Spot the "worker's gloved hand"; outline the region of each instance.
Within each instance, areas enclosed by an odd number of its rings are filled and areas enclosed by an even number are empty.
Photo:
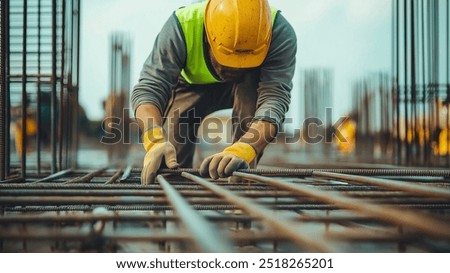
[[[165,140],[162,129],[161,127],[154,127],[144,133],[143,137],[143,141],[144,147],[147,152],[144,159],[142,172],[141,175],[141,183],[146,185],[149,184],[154,183],[155,178],[160,167],[163,157],[168,168],[176,168],[179,166],[177,162],[176,155],[176,151],[174,146],[169,142]]]
[[[200,175],[205,177],[209,176],[214,179],[222,178],[226,177],[231,176],[233,172],[239,169],[246,169],[249,167],[249,163],[253,161],[256,156],[256,152],[254,148],[249,144],[241,142],[237,142],[232,145],[228,147],[221,152],[208,157],[203,161],[200,167]]]

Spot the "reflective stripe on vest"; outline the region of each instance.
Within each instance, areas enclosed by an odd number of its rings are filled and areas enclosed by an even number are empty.
[[[184,35],[186,46],[186,63],[181,72],[182,77],[190,84],[208,84],[220,82],[208,68],[205,58],[203,36],[204,38],[204,14],[206,6],[206,1],[178,9],[175,13],[180,23]],[[272,7],[272,25],[274,22],[278,10]]]

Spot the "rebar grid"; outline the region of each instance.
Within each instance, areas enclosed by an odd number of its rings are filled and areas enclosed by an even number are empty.
[[[79,21],[80,0],[24,0],[18,1],[6,0],[1,3],[1,11],[0,80],[0,180],[11,179],[26,179],[31,167],[35,167],[39,174],[50,168],[53,174],[62,169],[76,165],[78,118],[79,46]],[[35,157],[30,157],[28,151],[35,150]],[[11,138],[11,131],[15,136]]]
[[[450,181],[446,170],[405,171],[398,169],[340,170],[336,173],[326,169],[241,170],[235,174],[235,181],[240,176],[241,182],[230,182],[227,178],[213,181],[198,176],[196,170],[187,169],[175,171],[162,170],[155,184],[143,186],[138,181],[140,169],[130,167],[124,168],[103,168],[96,170],[68,170],[55,174],[31,175],[26,181],[18,182],[1,181],[0,186],[0,229],[0,239],[2,252],[65,252],[69,251],[126,252],[311,252],[435,252],[450,251]]]

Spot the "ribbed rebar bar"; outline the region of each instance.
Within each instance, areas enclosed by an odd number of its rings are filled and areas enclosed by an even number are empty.
[[[70,169],[67,169],[60,171],[56,173],[50,175],[41,179],[36,180],[31,183],[38,184],[36,183],[46,182],[52,180],[57,179],[64,176],[65,175],[69,174],[74,170]]]
[[[5,210],[15,212],[37,212],[80,211],[92,210],[98,205],[60,205],[58,206],[49,206],[9,207],[5,207]],[[299,204],[285,205],[281,205],[271,206],[272,209],[277,210],[290,210],[294,211],[307,210],[315,210],[319,211],[328,210],[336,210],[341,208],[337,206],[326,204]],[[113,211],[164,211],[171,210],[171,207],[166,205],[107,205],[106,208]],[[401,204],[395,206],[399,208],[423,210],[446,210],[450,209],[450,204]],[[222,204],[224,205],[193,205],[193,208],[197,210],[211,210],[215,211],[228,210],[236,210],[238,207],[234,205]]]
[[[81,213],[65,214],[61,215],[55,214],[37,214],[15,215],[0,216],[0,224],[27,223],[75,223],[92,222],[97,220],[110,221],[133,222],[146,221],[150,222],[161,221],[178,221],[180,217],[173,215],[151,215],[145,212],[138,213],[134,212],[120,212],[110,215],[95,215],[83,212]],[[373,217],[355,215],[353,216],[315,216],[302,213],[297,219],[302,222],[325,222],[329,223],[350,222],[372,222],[377,219]],[[204,215],[203,217],[209,221],[217,222],[234,221],[249,221],[255,219],[251,217],[242,215]]]
[[[159,185],[152,185],[130,184],[120,184],[118,183],[105,185],[104,183],[85,183],[81,184],[75,183],[68,184],[60,183],[39,183],[41,184],[29,183],[14,184],[4,183],[0,183],[0,189],[44,189],[48,190],[65,189],[78,189],[82,190],[97,189],[133,189],[152,190],[156,190],[160,189]],[[228,186],[232,190],[245,190],[260,191],[264,191],[268,188],[264,186],[253,186],[250,188],[245,185],[236,184]],[[199,190],[204,189],[198,185],[187,184],[185,185],[177,185],[177,190]],[[356,188],[365,189],[369,187],[354,187]],[[351,186],[346,188],[351,189]]]
[[[21,130],[21,149],[20,153],[21,169],[21,177],[26,179],[27,167],[26,152],[27,154],[27,127],[28,115],[27,111],[28,105],[28,99],[26,79],[27,71],[27,28],[28,24],[27,15],[27,8],[28,4],[27,0],[23,0],[23,7],[22,30],[22,48],[21,52],[22,56],[22,64],[21,71],[22,69],[21,90],[21,125],[19,130]],[[18,139],[15,141],[19,141]]]
[[[72,76],[70,84],[72,88],[72,94],[73,102],[75,106],[72,123],[73,122],[72,132],[73,152],[72,151],[73,160],[72,164],[75,168],[77,164],[77,155],[79,146],[78,129],[77,123],[79,115],[79,82],[79,78],[80,74],[79,70],[80,56],[80,34],[81,0],[72,1],[73,16],[72,21],[71,35],[72,47],[71,53],[72,63],[71,74]]]
[[[200,177],[184,172],[181,175],[199,184],[215,193],[231,203],[236,205],[245,211],[250,215],[261,219],[264,221],[277,231],[282,233],[304,248],[315,251],[324,252],[330,251],[331,247],[327,245],[318,237],[313,239],[303,235],[297,229],[296,223],[287,218],[278,216],[271,211],[257,204],[252,200],[247,198],[241,197],[226,189],[218,186]]]
[[[450,239],[450,225],[425,214],[418,213],[410,211],[400,210],[394,206],[378,205],[374,204],[354,198],[349,198],[337,192],[324,191],[314,188],[302,185],[292,183],[272,178],[268,178],[256,175],[255,175],[236,172],[232,175],[253,181],[263,182],[276,187],[303,195],[308,195],[324,202],[355,211],[379,218],[380,219],[392,223],[409,226],[417,229],[429,235],[443,238]]]
[[[83,176],[74,178],[66,181],[64,182],[65,184],[76,183],[85,183],[91,181],[91,179],[100,174],[104,172],[107,168],[105,167],[103,168],[102,168],[87,174]]]
[[[23,215],[9,215],[0,217],[0,224],[25,223],[76,223],[91,222],[99,220],[106,221],[118,221],[127,223],[130,222],[146,222],[169,221],[177,222],[180,218],[174,215],[152,215],[146,212],[137,213],[135,212],[118,212],[114,214],[93,215],[92,213],[77,213],[62,215],[37,215],[33,214]],[[249,221],[254,219],[250,217],[238,215],[204,215],[203,217],[209,221],[217,222],[234,221]]]
[[[370,176],[419,176],[442,177],[450,177],[450,170],[446,169],[334,169],[336,168],[329,169],[324,169],[240,169],[238,172],[251,174],[273,176],[312,176],[314,172],[323,172]],[[198,169],[182,169],[161,169],[159,173],[166,174],[180,175],[183,172],[194,174],[200,174]]]
[[[170,242],[184,241],[189,242],[191,239],[187,233],[178,231],[170,232],[170,233],[159,231],[148,232],[142,231],[106,231],[101,234],[101,238],[106,241],[112,241],[116,242],[120,241],[129,242],[139,242],[137,243],[147,242],[160,243],[161,241]],[[0,234],[0,239],[7,239],[8,241],[25,240],[43,241],[50,240],[54,240],[75,241],[79,242],[88,241],[93,239],[93,235],[89,230],[69,231],[64,231],[60,232],[56,231],[51,231],[40,229],[33,233],[23,233],[19,230],[5,229],[5,233]],[[249,234],[231,233],[226,235],[228,236],[238,243],[243,242],[253,244],[273,240],[283,240],[287,239],[282,234],[266,233],[253,233]]]
[[[116,182],[122,174],[124,169],[120,168],[113,174],[113,176],[105,182],[105,184],[109,184],[116,183]]]
[[[65,70],[66,66],[65,61],[66,54],[65,53],[66,48],[65,45],[67,39],[66,32],[66,1],[60,1],[58,8],[60,9],[58,21],[57,26],[59,29],[58,31],[62,38],[60,40],[58,45],[61,52],[58,61],[59,61],[58,68],[60,76],[57,79],[57,84],[59,87],[59,101],[58,110],[59,114],[58,123],[58,129],[57,133],[58,139],[58,149],[57,153],[58,163],[59,169],[67,168],[67,164],[63,168],[63,150],[64,144],[64,137],[69,131],[64,127],[68,125],[69,121],[67,119],[69,110],[71,110],[66,103],[68,101],[65,97],[64,87],[65,83]]]
[[[36,125],[37,129],[36,136],[36,161],[37,171],[39,175],[41,172],[41,137],[43,129],[42,126],[42,119],[41,114],[42,110],[41,97],[41,78],[39,77],[37,78],[36,101]],[[41,2],[42,1],[38,0],[37,7],[38,22],[37,23],[37,51],[41,53],[41,36],[42,28],[41,24],[42,20],[41,7]],[[37,74],[39,75],[41,72],[41,54],[37,54]]]
[[[9,178],[6,180],[0,181],[0,185],[4,185],[12,183],[21,183],[25,182],[25,179],[21,177],[11,177],[13,178]]]
[[[128,179],[131,173],[133,168],[132,167],[131,165],[128,165],[119,181],[122,182]],[[139,181],[140,183],[140,180]]]
[[[5,126],[6,120],[6,91],[7,79],[6,75],[7,71],[6,56],[6,44],[10,38],[6,36],[6,29],[7,21],[9,18],[7,8],[7,1],[1,1],[0,6],[0,181],[4,180],[6,176],[6,163],[5,165],[6,151],[5,147],[6,145],[6,139],[7,135]]]
[[[326,178],[336,179],[358,183],[368,184],[369,185],[378,186],[389,189],[398,190],[419,195],[423,195],[427,196],[440,198],[444,198],[450,201],[450,190],[438,187],[434,187],[429,185],[426,186],[415,183],[411,183],[399,181],[384,179],[367,177],[351,175],[331,173],[327,172],[313,172],[313,175],[316,176]]]
[[[88,205],[59,205],[57,206],[43,206],[21,207],[15,207],[7,208],[8,211],[17,212],[47,212],[70,211],[82,211],[91,210],[97,206],[95,204],[94,206]],[[165,205],[107,205],[103,207],[105,207],[109,210],[116,211],[167,211],[172,209],[171,206]],[[232,205],[215,205],[211,206],[205,205],[195,205],[192,207],[198,210],[233,210],[237,208],[236,206]],[[328,205],[325,209],[330,208]],[[312,206],[307,206],[308,209]],[[321,210],[323,207],[320,207]],[[305,207],[302,208],[305,209]]]
[[[215,231],[218,229],[212,225],[192,208],[189,204],[163,176],[158,175],[156,179],[163,189],[166,195],[168,200],[189,232],[193,235],[193,239],[202,251],[211,252],[233,252],[230,242],[224,237]]]
[[[140,204],[157,204],[166,203],[164,200],[155,198],[147,197],[123,196],[117,197],[113,196],[107,197],[97,196],[93,197],[87,196],[75,196],[53,197],[55,196],[45,197],[42,196],[38,197],[24,196],[14,197],[4,196],[0,196],[0,204],[7,205],[24,205],[32,206],[39,205],[37,206],[52,205],[83,205],[87,204],[96,205],[106,204],[113,205],[118,204],[123,205],[127,204],[131,205]]]
[[[28,206],[41,205],[69,205],[73,204],[76,205],[89,204],[94,205],[103,204],[116,205],[139,204],[161,204],[165,205],[168,201],[162,196],[156,196],[151,194],[147,195],[132,196],[126,195],[112,196],[102,195],[98,196],[84,195],[79,195],[61,196],[49,194],[50,195],[38,196],[29,196],[25,195],[17,196],[0,196],[0,204],[13,206],[14,205]],[[190,197],[189,201],[195,204],[202,205],[221,205],[227,202],[213,197],[205,197]],[[259,201],[260,204],[264,204],[270,206],[286,205],[289,206],[295,204],[289,199],[278,199],[275,203],[272,198]],[[314,204],[321,203],[314,200],[305,202],[307,204]],[[406,201],[402,203],[412,203]],[[395,203],[400,203],[400,201],[394,202]]]
[[[15,240],[36,240],[40,241],[51,240],[66,240],[70,241],[75,240],[81,242],[92,239],[92,232],[89,230],[67,231],[53,231],[41,229],[36,229],[32,232],[14,229],[4,229],[0,235],[0,239]],[[128,232],[106,232],[106,231],[101,234],[102,239],[107,240],[141,241],[139,242],[148,241],[156,242],[165,241],[187,241],[191,238],[187,234],[179,231],[170,233],[164,232],[150,232],[144,233],[140,232],[140,234]]]
[[[164,196],[164,192],[162,190],[152,189],[105,189],[86,189],[82,190],[78,189],[54,189],[48,190],[44,188],[38,189],[0,189],[0,196],[62,196],[127,196],[150,196],[159,197]],[[254,198],[289,198],[296,197],[295,194],[285,191],[268,190],[248,191],[241,191],[241,195]],[[371,191],[359,191],[355,192],[351,191],[345,191],[350,195],[379,198],[406,198],[411,196],[401,192]],[[210,192],[197,188],[195,189],[176,189],[182,195],[186,197],[198,197],[211,198],[217,196]],[[234,187],[227,187],[227,189],[233,190]],[[305,198],[304,202],[312,201]],[[326,190],[334,190],[332,188]]]
[[[55,174],[58,170],[57,161],[57,139],[58,141],[57,132],[58,117],[57,112],[57,0],[51,0],[51,49],[51,75],[51,100],[50,104],[51,108],[50,125],[50,133],[51,155],[51,172]],[[59,115],[63,115],[60,112]]]

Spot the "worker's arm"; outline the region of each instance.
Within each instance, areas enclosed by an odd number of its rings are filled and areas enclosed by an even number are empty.
[[[174,14],[167,21],[158,35],[155,41],[153,49],[144,64],[140,76],[139,81],[134,88],[131,97],[131,102],[135,112],[135,116],[143,133],[143,139],[144,147],[147,152],[144,159],[143,168],[141,175],[141,184],[148,184],[153,183],[159,168],[164,158],[168,168],[175,168],[179,165],[176,160],[176,152],[174,146],[167,141],[162,128],[162,114],[166,108],[172,94],[173,87],[177,84],[180,73],[186,58],[186,48],[181,29]]]
[[[147,153],[144,158],[143,167],[141,174],[141,184],[149,184],[154,183],[154,181],[163,159],[163,157],[168,168],[177,168],[178,166],[176,155],[176,151],[173,145],[166,140],[162,126],[162,117],[159,108],[154,105],[148,103],[146,104],[141,104],[136,110],[136,118],[140,127],[143,132],[142,138],[144,147]]]
[[[248,131],[240,138],[239,142],[250,144],[254,149],[257,155],[263,152],[266,146],[275,138],[277,131],[276,126],[272,123],[260,120],[257,120],[252,123]]]
[[[248,168],[249,164],[255,160],[258,154],[262,153],[265,148],[275,137],[277,130],[275,125],[269,122],[259,120],[253,122],[249,129],[240,139],[240,140],[228,147],[222,152],[213,155],[205,159],[202,163],[200,169],[200,174],[203,176],[209,176],[214,179],[221,177],[228,177],[235,171],[239,169],[244,169]]]
[[[166,109],[174,88],[178,81],[180,73],[185,64],[186,56],[186,47],[181,29],[175,15],[171,15],[158,35],[156,39],[153,47],[148,57],[145,61],[140,73],[139,82],[135,85],[131,94],[131,104],[138,119],[137,109],[142,105],[152,104],[158,108],[161,113]],[[146,113],[147,106],[139,111]],[[147,115],[139,115],[141,119]]]
[[[277,125],[278,130],[285,119],[285,115],[289,108],[291,92],[293,85],[292,81],[295,71],[296,64],[297,42],[296,35],[292,27],[286,19],[279,13],[274,21],[272,40],[268,54],[261,67],[260,80],[258,90],[257,108],[255,114],[255,120],[265,120]]]
[[[136,119],[142,132],[145,132],[152,128],[157,126],[161,127],[162,125],[162,117],[159,108],[154,105],[150,103],[146,103],[139,105],[135,112]]]
[[[295,32],[292,27],[282,15],[278,14],[274,24],[272,40],[268,55],[262,65],[258,90],[258,94],[257,107],[252,125],[245,135],[237,142],[226,148],[223,152],[210,156],[203,161],[200,168],[200,174],[204,176],[209,176],[215,179],[230,176],[235,170],[239,169],[248,168],[249,164],[261,153],[270,141],[274,138],[280,127],[288,110],[290,102],[290,92],[292,88],[292,80],[295,70],[297,43]]]

